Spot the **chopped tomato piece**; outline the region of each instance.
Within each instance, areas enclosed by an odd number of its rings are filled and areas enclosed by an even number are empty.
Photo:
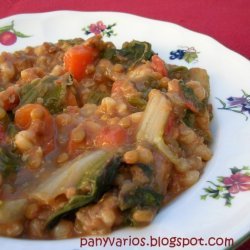
[[[75,79],[79,81],[85,76],[85,71],[87,67],[89,64],[93,63],[97,55],[97,51],[93,48],[88,46],[78,45],[67,50],[64,56],[64,59],[65,69],[72,74]]]
[[[42,113],[42,117],[39,119],[44,122],[42,123],[44,124],[37,133],[37,136],[39,145],[43,148],[44,154],[46,154],[50,152],[54,149],[54,132],[55,134],[54,123],[53,118],[49,111],[46,108],[40,104],[27,104],[16,110],[15,115],[15,125],[19,128],[23,130],[27,129],[31,126],[34,119],[31,114],[33,110],[38,110],[38,112]]]
[[[95,144],[98,146],[105,146],[118,147],[122,145],[126,142],[127,136],[126,130],[120,126],[116,125],[111,126],[105,127],[100,131],[100,133],[95,140]]]
[[[153,55],[151,59],[151,63],[152,67],[155,71],[159,73],[163,76],[167,76],[168,74],[167,69],[165,65],[165,62],[157,55]]]

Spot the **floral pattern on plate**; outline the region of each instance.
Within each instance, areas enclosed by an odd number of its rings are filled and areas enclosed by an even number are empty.
[[[218,98],[217,99],[222,105],[223,106],[217,109],[232,111],[233,112],[239,113],[245,116],[246,120],[248,120],[248,116],[244,113],[248,113],[246,114],[250,115],[250,95],[248,94],[243,90],[242,91],[243,95],[240,97],[232,97],[227,98],[227,103]]]
[[[201,200],[205,200],[209,197],[215,199],[225,199],[225,205],[229,207],[232,205],[232,201],[238,193],[245,191],[250,191],[250,167],[248,166],[243,166],[242,168],[238,168],[236,167],[230,168],[231,172],[231,175],[226,177],[218,177],[217,179],[217,183],[211,182],[213,181],[207,181],[212,185],[204,189],[206,194],[202,195],[201,196]]]
[[[103,21],[98,21],[95,23],[93,23],[82,29],[86,35],[94,34],[95,35],[100,34],[104,36],[111,37],[111,36],[115,36],[116,34],[113,29],[116,25],[116,23],[111,24],[107,25],[104,24]]]
[[[9,46],[15,44],[17,40],[18,36],[20,38],[26,38],[31,36],[25,34],[21,32],[16,30],[14,27],[14,21],[12,21],[11,24],[4,26],[0,27],[0,44],[5,46]]]
[[[184,47],[184,49],[177,49],[176,51],[172,51],[171,50],[169,59],[173,60],[177,59],[182,60],[182,59],[186,61],[188,63],[197,62],[198,60],[198,54],[197,50],[193,47]]]

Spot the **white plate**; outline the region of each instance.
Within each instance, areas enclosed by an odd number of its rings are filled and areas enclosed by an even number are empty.
[[[250,93],[249,77],[250,69],[249,61],[236,53],[228,49],[210,37],[186,29],[175,24],[152,20],[127,14],[108,12],[84,12],[60,11],[49,13],[17,15],[0,20],[0,27],[8,25],[14,20],[14,29],[31,37],[25,38],[18,37],[14,45],[8,46],[0,45],[0,51],[14,51],[29,46],[38,45],[45,41],[55,42],[59,39],[68,39],[78,37],[88,38],[90,35],[85,34],[90,24],[95,24],[101,20],[106,26],[106,32],[112,32],[110,37],[105,36],[105,40],[111,40],[119,47],[125,41],[129,41],[133,39],[151,42],[154,51],[168,62],[174,64],[184,65],[188,67],[199,67],[207,69],[210,76],[211,88],[211,102],[214,108],[214,118],[212,124],[212,129],[214,137],[213,149],[214,155],[212,159],[208,164],[199,182],[176,199],[172,203],[161,210],[151,225],[147,227],[138,229],[134,228],[124,228],[116,231],[109,235],[111,241],[118,245],[112,248],[110,243],[100,249],[156,249],[160,246],[150,247],[150,237],[162,237],[162,243],[167,244],[167,238],[176,237],[187,238],[204,238],[204,244],[210,237],[219,238],[233,238],[235,242],[249,234],[250,224],[250,191],[241,191],[233,195],[231,207],[225,206],[225,198],[216,199],[209,197],[203,201],[200,196],[208,193],[203,189],[209,187],[217,188],[207,181],[211,181],[218,185],[217,176],[228,177],[232,174],[230,168],[236,167],[241,170],[238,175],[233,176],[241,182],[238,187],[249,187],[249,177],[245,177],[250,171],[242,167],[250,165],[250,118],[248,122],[243,115],[230,111],[217,109],[223,105],[215,98],[217,97],[224,101],[231,96],[240,97],[243,90]],[[52,249],[69,250],[83,249],[80,245],[80,239],[53,241],[35,241],[0,238],[1,249],[38,250]],[[192,46],[198,52],[198,58],[189,64],[183,59],[170,60],[170,52],[182,49],[185,53],[189,53]],[[225,244],[221,246],[196,246],[196,249],[225,249]],[[228,185],[233,184],[235,189],[237,185],[229,179],[223,179]],[[136,246],[138,240],[145,243],[144,247]],[[163,249],[171,249],[170,241]],[[119,248],[120,238],[129,240],[125,240]],[[240,103],[239,108],[248,103],[246,98],[245,103]],[[178,242],[176,240],[174,249],[178,249]],[[195,248],[195,246],[185,246],[185,249]],[[229,190],[224,189],[224,194],[229,194]],[[88,249],[99,249],[90,245]],[[108,30],[108,25],[115,25]],[[194,239],[190,243],[195,244],[196,240]],[[92,239],[88,238],[89,245]],[[222,239],[217,241],[222,244]],[[195,54],[184,54],[188,56]],[[247,112],[243,113],[248,116]],[[103,28],[100,24],[99,28]]]

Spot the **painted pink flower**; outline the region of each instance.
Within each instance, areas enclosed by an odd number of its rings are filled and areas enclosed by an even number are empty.
[[[228,187],[229,187],[228,191],[232,194],[235,194],[241,191],[246,191],[250,190],[250,176],[245,175],[240,173],[236,173],[230,176],[231,177],[226,177],[223,179],[223,183]]]
[[[102,21],[99,21],[95,24],[91,24],[89,27],[89,31],[92,33],[96,34],[96,35],[101,33],[102,31],[106,29],[106,25],[104,25]]]
[[[106,29],[106,25],[105,24],[104,25],[102,21],[98,21],[97,23],[97,27],[102,31]]]

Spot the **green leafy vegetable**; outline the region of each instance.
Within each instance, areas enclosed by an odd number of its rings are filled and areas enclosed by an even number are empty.
[[[194,113],[190,110],[187,109],[185,113],[185,116],[183,117],[183,121],[188,127],[193,128],[194,128],[195,122],[195,117]]]
[[[143,163],[137,163],[136,166],[140,168],[147,177],[151,180],[153,175],[153,171],[151,166],[150,168],[150,166]]]
[[[139,187],[134,190],[129,191],[129,192],[122,196],[123,197],[119,199],[119,206],[122,211],[133,208],[138,207],[143,207],[141,208],[148,207],[152,207],[159,208],[161,204],[163,199],[163,195],[155,191],[150,187],[148,186],[144,186],[146,187]]]
[[[131,97],[128,99],[128,103],[134,107],[139,109],[140,110],[144,110],[146,106],[147,102],[146,100],[145,100],[141,97]]]
[[[42,101],[44,106],[53,114],[63,111],[65,99],[67,91],[67,86],[72,85],[72,80],[69,76],[64,79],[60,79],[54,76],[47,76],[41,79],[36,79],[29,84],[24,85],[20,90],[20,102],[19,107],[25,104],[30,103],[36,103],[39,101],[39,97]]]
[[[182,93],[186,101],[190,102],[190,104],[192,104],[197,112],[204,110],[205,106],[205,103],[199,100],[194,93],[193,89],[189,87],[187,87],[183,81],[181,81],[179,82]]]
[[[103,54],[103,58],[109,59],[110,60],[114,63],[119,63],[123,65],[127,68],[132,68],[143,60],[150,60],[153,54],[154,54],[152,50],[151,49],[151,44],[150,44],[146,42],[141,42],[134,40],[132,42],[126,43],[123,44],[122,49],[118,49],[110,48],[106,49]]]
[[[82,154],[70,161],[66,163],[58,169],[53,172],[49,177],[41,182],[38,186],[31,194],[31,198],[37,199],[46,204],[49,204],[51,200],[60,195],[65,193],[69,187],[76,187],[80,182],[84,173],[88,169],[93,166],[103,166],[105,162],[111,159],[112,154],[102,150],[97,150],[99,151],[92,152],[88,154]]]
[[[3,145],[5,146],[0,146],[0,172],[2,172],[4,176],[8,176],[10,173],[15,172],[21,167],[22,163],[21,156],[16,153],[11,146],[7,145]]]
[[[187,68],[183,66],[171,66],[168,72],[168,75],[170,79],[176,79],[185,81],[188,80],[189,76],[189,72],[188,68]]]
[[[7,134],[12,138],[16,135],[18,131],[17,128],[14,123],[11,122],[8,126],[7,130]]]
[[[51,178],[41,185],[43,186],[39,188],[38,187],[40,195],[44,193],[44,189],[47,192],[52,192],[54,197],[55,197],[54,193],[59,194],[62,190],[66,191],[66,188],[69,187],[69,183],[77,188],[77,194],[72,197],[64,207],[58,210],[48,219],[47,226],[48,228],[52,228],[60,219],[61,217],[65,216],[79,208],[96,201],[110,188],[120,166],[121,157],[114,157],[112,153],[100,150],[85,156],[81,156],[79,157],[71,163],[65,165],[62,171],[56,171],[61,172],[53,175],[56,180],[52,183],[54,179]],[[55,183],[59,183],[55,189]],[[49,188],[47,185],[51,186],[53,188]],[[72,179],[74,181],[72,184]]]
[[[11,112],[7,112],[5,116],[0,120],[0,127],[1,125],[4,129],[4,130],[9,137],[13,138],[16,133],[17,133],[17,129],[14,123],[14,115],[12,111]],[[1,145],[1,141],[0,143]]]
[[[91,92],[90,91],[90,95],[89,93],[87,100],[87,103],[91,103],[94,104],[99,105],[104,97],[108,96],[108,94],[104,92],[99,91],[95,91],[95,90]]]

